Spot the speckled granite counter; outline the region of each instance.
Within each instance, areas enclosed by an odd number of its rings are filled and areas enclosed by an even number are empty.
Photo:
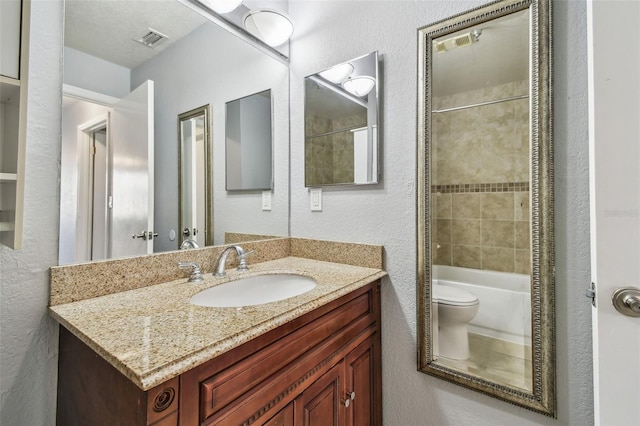
[[[52,316],[142,389],[147,390],[241,344],[386,275],[382,269],[348,265],[296,257],[286,257],[250,265],[250,271],[242,273],[230,269],[227,277],[216,278],[206,273],[204,282],[195,284],[182,279],[49,307]],[[317,286],[305,294],[273,303],[237,308],[212,308],[193,305],[187,301],[190,297],[206,288],[238,278],[265,273],[294,273],[311,277],[317,281]]]

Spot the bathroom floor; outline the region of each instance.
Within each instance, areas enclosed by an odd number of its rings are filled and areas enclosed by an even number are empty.
[[[464,361],[454,360],[442,357],[438,358],[438,363],[454,369],[505,385],[517,387],[528,391],[532,391],[532,378],[531,347],[472,333],[469,333],[470,358]]]

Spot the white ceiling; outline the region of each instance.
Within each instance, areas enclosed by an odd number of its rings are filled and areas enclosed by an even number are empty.
[[[481,29],[482,33],[478,42],[465,47],[456,48],[446,52],[433,54],[433,96],[444,96],[476,89],[495,86],[511,82],[529,80],[529,60],[530,56],[529,41],[529,11],[525,10],[441,37],[440,39],[445,39],[466,33],[474,29]]]
[[[205,18],[190,10],[175,0],[65,0],[65,26],[64,45],[130,69],[132,69],[149,59],[192,31],[205,22]],[[135,41],[148,32],[150,28],[170,37],[153,48],[147,47]]]

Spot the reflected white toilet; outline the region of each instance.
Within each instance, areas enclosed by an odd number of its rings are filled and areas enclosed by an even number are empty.
[[[467,324],[478,314],[479,301],[476,296],[465,290],[446,285],[437,284],[432,286],[433,316],[433,329],[438,330],[437,337],[434,341],[434,355],[456,360],[466,360],[470,357]]]

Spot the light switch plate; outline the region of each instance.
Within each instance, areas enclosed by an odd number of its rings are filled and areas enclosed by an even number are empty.
[[[310,190],[310,207],[311,211],[322,211],[322,189],[320,188],[313,188],[311,189]]]
[[[271,191],[263,191],[262,194],[262,210],[265,211],[271,211],[272,209],[272,202]]]

